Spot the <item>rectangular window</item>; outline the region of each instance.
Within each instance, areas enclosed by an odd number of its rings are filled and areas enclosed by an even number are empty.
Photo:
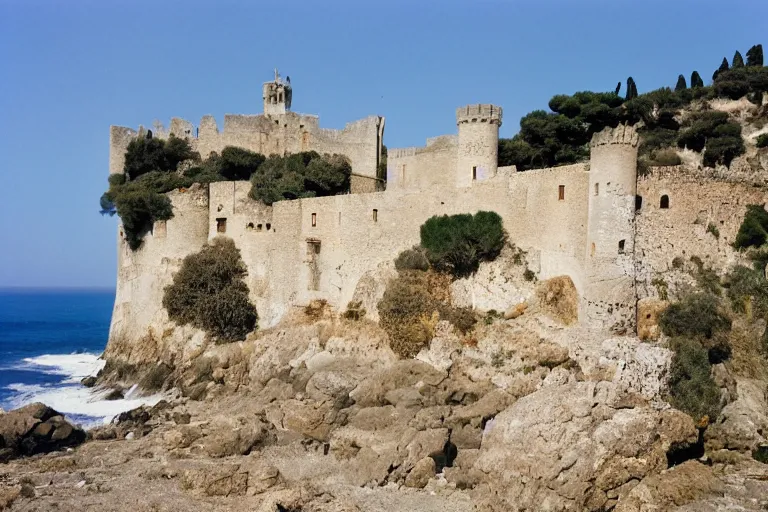
[[[401,173],[400,180],[403,185],[405,181],[406,165],[404,164],[402,164],[401,169]]]
[[[377,222],[378,220],[378,211],[377,209],[373,209],[372,212],[372,218],[374,222]]]
[[[317,223],[317,218],[316,213],[312,213],[311,216],[311,223],[312,227],[316,227]]]
[[[560,201],[563,201],[565,197],[565,186],[563,185],[559,185],[558,190],[558,197]]]
[[[599,183],[595,183],[594,186],[594,195],[597,196],[599,195]]]
[[[477,168],[478,167],[474,166],[472,168],[472,179],[473,181],[477,180]]]
[[[226,233],[226,227],[227,219],[225,218],[218,218],[216,219],[217,227],[217,232],[220,233]]]

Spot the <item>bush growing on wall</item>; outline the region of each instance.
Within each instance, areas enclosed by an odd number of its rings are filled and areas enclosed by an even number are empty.
[[[397,271],[414,270],[427,271],[430,267],[426,252],[421,246],[416,246],[412,248],[402,251],[395,260],[395,267]]]
[[[247,334],[256,328],[258,318],[256,309],[248,298],[248,288],[244,280],[247,270],[233,241],[227,238],[216,238],[199,252],[188,256],[183,261],[180,270],[174,275],[172,284],[166,287],[163,302],[171,320],[180,325],[189,324],[206,331],[220,343],[244,339]]]
[[[726,277],[727,295],[731,302],[733,309],[738,312],[743,313],[751,312],[755,317],[766,317],[768,314],[768,282],[763,271],[739,265],[733,268]]]
[[[199,154],[193,151],[188,141],[172,135],[166,140],[150,137],[139,137],[134,139],[129,143],[125,156],[124,172],[131,181],[142,175],[152,171],[162,171],[167,172],[176,170],[179,163],[185,160],[199,160]]]
[[[261,165],[266,159],[264,155],[241,148],[229,146],[223,149],[220,158],[219,173],[228,180],[249,180],[251,176]]]
[[[400,358],[409,358],[414,356],[429,343],[433,335],[434,324],[433,317],[438,314],[436,301],[430,292],[429,280],[425,272],[402,272],[397,278],[389,282],[383,296],[378,305],[380,324],[388,334],[390,347]]]
[[[768,214],[763,205],[748,205],[744,220],[740,226],[733,244],[734,248],[739,249],[745,249],[751,247],[759,247],[766,243],[768,239]]]
[[[506,241],[506,236],[500,216],[494,212],[482,211],[474,215],[467,214],[434,216],[427,220],[420,228],[421,246],[426,250],[428,259],[437,270],[449,272],[456,277],[466,276],[476,271],[481,261],[490,261],[496,258],[501,251]]]
[[[252,186],[250,195],[253,199],[261,201],[268,205],[281,200],[334,195],[349,192],[351,169],[348,161],[341,155],[321,155],[313,151],[284,156],[273,155],[266,159],[256,172],[251,177]]]
[[[730,319],[721,312],[720,305],[717,297],[703,293],[695,293],[687,296],[679,302],[671,304],[661,314],[659,323],[662,330],[666,335],[674,337],[682,336],[711,338],[719,331],[728,331],[731,325]]]

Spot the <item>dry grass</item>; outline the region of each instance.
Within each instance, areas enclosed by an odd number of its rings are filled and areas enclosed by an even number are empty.
[[[729,342],[732,350],[730,366],[735,374],[747,378],[768,380],[768,361],[762,351],[762,336],[765,329],[765,323],[761,321],[755,322],[749,322],[741,317],[733,321]]]
[[[536,293],[542,309],[552,317],[566,325],[574,324],[578,319],[578,294],[574,284],[570,277],[566,276],[558,276],[539,283]]]

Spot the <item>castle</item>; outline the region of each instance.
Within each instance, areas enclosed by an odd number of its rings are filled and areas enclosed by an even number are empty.
[[[457,134],[429,138],[423,147],[389,149],[385,177],[379,174],[383,143],[384,117],[374,116],[348,124],[343,130],[320,129],[318,117],[290,112],[291,86],[275,72],[275,79],[263,85],[264,114],[257,115],[226,115],[222,132],[212,117],[205,116],[197,129],[187,121],[173,118],[168,131],[156,130],[155,137],[182,136],[204,157],[227,146],[237,146],[268,155],[311,150],[346,155],[352,166],[351,194],[283,201],[267,206],[249,198],[250,182],[218,182],[169,193],[175,217],[155,224],[138,251],[130,251],[120,228],[118,243],[118,281],[110,339],[135,340],[168,320],[162,305],[163,290],[185,256],[196,251],[218,234],[233,238],[248,269],[247,283],[263,327],[274,325],[293,307],[307,305],[312,299],[323,299],[343,311],[364,276],[419,242],[419,226],[433,215],[495,211],[501,216],[512,243],[526,250],[529,264],[540,280],[567,274],[580,295],[579,320],[584,324],[617,332],[632,332],[636,322],[638,300],[656,294],[648,285],[654,273],[667,268],[676,253],[701,254],[721,264],[734,257],[725,245],[734,236],[746,205],[759,193],[745,185],[704,181],[688,173],[658,169],[638,180],[637,169],[638,136],[632,127],[607,128],[592,138],[589,162],[517,173],[514,167],[498,167],[498,136],[503,117],[501,107],[487,104],[462,106],[456,110]],[[122,173],[127,143],[144,132],[116,126],[110,128],[110,173]],[[718,222],[724,236],[715,243],[690,225],[702,215],[706,222]],[[712,203],[695,205],[695,186]],[[674,207],[677,200],[688,202],[685,208]]]

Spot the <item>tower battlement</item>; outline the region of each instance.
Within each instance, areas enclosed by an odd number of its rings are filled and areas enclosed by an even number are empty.
[[[609,145],[627,145],[635,147],[639,144],[639,136],[636,131],[632,126],[624,125],[620,125],[615,128],[608,128],[604,129],[600,132],[594,134],[590,142],[590,147],[595,147]]]
[[[459,107],[456,111],[457,125],[468,123],[489,123],[501,126],[502,122],[502,108],[498,106],[490,104],[475,104]]]

